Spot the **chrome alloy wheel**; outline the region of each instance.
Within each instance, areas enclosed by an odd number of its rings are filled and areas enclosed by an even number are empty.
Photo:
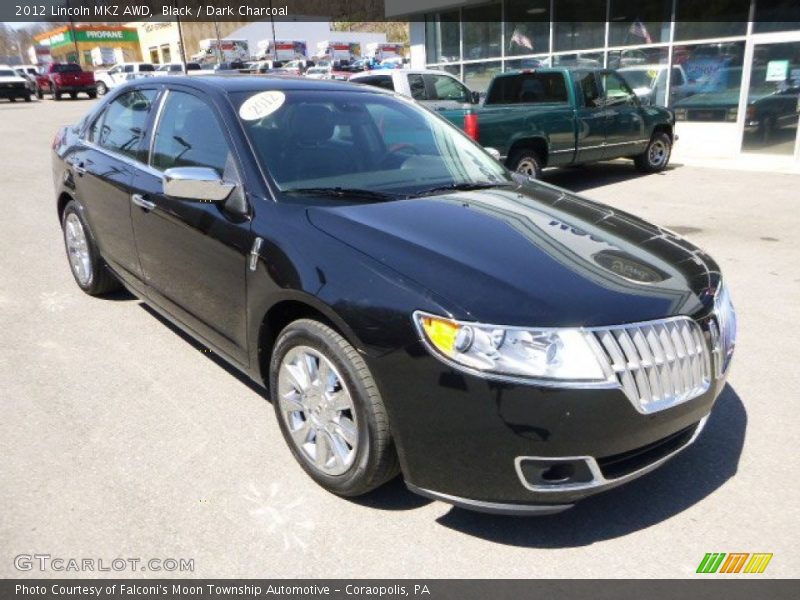
[[[307,346],[297,346],[287,352],[280,365],[278,375],[278,399],[280,411],[293,443],[310,465],[326,475],[336,476],[345,473],[352,465],[358,449],[358,427],[354,402],[339,372],[333,364],[317,350]]]
[[[533,159],[523,158],[518,164],[516,168],[516,172],[526,175],[530,177],[537,177],[537,165]]]
[[[68,256],[71,268],[75,277],[82,286],[87,286],[91,282],[93,273],[88,242],[84,228],[78,216],[71,212],[65,219],[64,233]]]
[[[661,167],[667,160],[669,153],[667,145],[661,140],[657,139],[651,143],[648,152],[648,158],[649,162],[652,167]]]

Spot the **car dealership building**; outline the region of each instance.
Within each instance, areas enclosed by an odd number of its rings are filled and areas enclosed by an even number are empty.
[[[491,78],[498,72],[547,66],[607,67],[621,70],[641,101],[667,105],[675,110],[681,146],[714,157],[756,154],[774,157],[776,162],[800,162],[800,144],[797,125],[800,108],[800,3],[796,0],[590,0],[418,0],[386,0],[387,18],[412,19],[410,30],[412,66],[444,69],[459,77],[474,90],[485,91]]]

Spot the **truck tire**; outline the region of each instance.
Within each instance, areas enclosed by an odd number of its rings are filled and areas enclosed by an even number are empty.
[[[97,97],[97,92],[95,91],[91,91],[87,92],[89,98],[92,99],[96,99]]]
[[[538,153],[531,149],[527,148],[523,148],[513,152],[508,161],[508,166],[511,170],[528,176],[533,179],[538,179],[541,177],[542,165],[542,160]]]
[[[78,94],[76,92],[72,92],[69,94],[71,99],[75,100],[76,99]]]
[[[32,100],[32,96],[30,92],[26,94],[24,98],[25,102],[31,102]]]
[[[322,322],[310,319],[299,319],[286,326],[280,334],[274,348],[270,366],[269,390],[281,431],[294,457],[310,477],[328,491],[338,495],[351,497],[369,492],[396,476],[400,470],[389,424],[389,418],[380,393],[366,364],[356,349],[336,331]],[[322,380],[323,365],[329,375]],[[300,377],[292,373],[309,373],[308,377]]]
[[[62,99],[62,93],[54,86],[52,86],[52,90],[53,98],[54,100],[59,101]]]
[[[42,100],[44,96],[44,94],[41,88],[37,88],[36,93],[36,95],[37,99]]]
[[[653,173],[663,171],[668,164],[671,153],[672,141],[670,136],[666,133],[657,131],[653,135],[644,152],[634,158],[634,164],[639,171],[646,173]]]
[[[104,96],[108,91],[106,84],[101,81],[102,82],[97,82],[96,87],[96,91],[97,95],[102,96]]]

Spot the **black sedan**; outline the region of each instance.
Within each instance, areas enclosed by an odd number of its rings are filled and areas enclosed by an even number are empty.
[[[723,385],[735,343],[735,315],[717,265],[708,255],[677,235],[622,212],[511,173],[456,128],[409,100],[371,87],[293,78],[211,77],[139,79],[114,91],[77,125],[63,129],[53,142],[53,178],[69,263],[78,286],[90,295],[104,295],[122,285],[267,389],[284,436],[299,464],[324,488],[346,497],[366,493],[401,473],[412,491],[477,510],[516,514],[554,513],[589,495],[626,482],[658,466],[697,439]]]

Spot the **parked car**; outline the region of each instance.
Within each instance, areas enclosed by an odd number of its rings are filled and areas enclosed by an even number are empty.
[[[80,65],[72,63],[51,63],[42,67],[40,73],[37,77],[37,81],[41,94],[51,94],[54,100],[60,100],[64,94],[69,94],[71,98],[75,99],[79,93],[85,93],[90,98],[96,98],[97,92],[94,74],[89,71],[84,71]]]
[[[184,67],[182,63],[166,63],[158,66],[154,72],[154,76],[179,75],[184,73]],[[198,72],[202,70],[202,68],[200,64],[196,62],[186,62],[186,73],[190,73],[194,71]]]
[[[391,90],[414,99],[430,108],[439,109],[459,109],[479,102],[479,96],[476,92],[472,92],[456,77],[446,72],[439,70],[412,70],[398,69],[361,72],[350,75],[350,81]]]
[[[483,106],[441,111],[442,115],[462,128],[482,145],[496,149],[504,163],[511,169],[531,177],[539,177],[544,167],[557,167],[625,157],[632,158],[638,170],[650,173],[666,169],[674,140],[674,115],[669,109],[655,106],[643,106],[624,79],[613,70],[589,69],[546,68],[529,71],[502,73],[491,80]]]
[[[42,95],[37,82],[38,71],[37,67],[30,65],[14,65],[13,70],[27,81],[26,86],[31,93],[31,95],[41,99]]]
[[[130,62],[128,63],[120,63],[107,70],[100,70],[95,72],[95,76],[97,80],[97,93],[102,96],[109,91],[126,82],[134,79],[151,77],[154,76],[156,68],[153,64],[141,62]]]
[[[283,61],[263,60],[252,62],[245,67],[248,72],[256,74],[265,74],[277,69],[282,69],[283,65]]]
[[[323,65],[316,65],[318,66],[310,67],[305,71],[304,76],[311,79],[316,79],[339,80],[343,81],[347,80],[351,77],[351,73],[334,68],[331,64]]]
[[[11,67],[7,65],[0,65],[0,98],[5,98],[12,102],[16,102],[17,98],[30,102],[33,94],[30,89],[28,79],[20,75]]]
[[[300,59],[296,59],[284,63],[282,68],[287,72],[291,74],[298,75],[302,75],[310,67],[316,66],[313,61]]]
[[[623,483],[654,469],[697,439],[725,382],[735,342],[735,315],[719,267],[708,254],[675,234],[623,212],[511,172],[451,124],[413,102],[372,87],[297,78],[222,78],[197,76],[131,82],[102,101],[76,126],[62,128],[53,143],[54,211],[62,223],[68,261],[77,285],[89,295],[103,295],[122,285],[265,388],[290,451],[310,477],[330,492],[346,496],[362,495],[401,473],[412,491],[473,509],[518,514],[561,512],[582,498]],[[146,359],[132,354],[127,361],[153,367]]]

